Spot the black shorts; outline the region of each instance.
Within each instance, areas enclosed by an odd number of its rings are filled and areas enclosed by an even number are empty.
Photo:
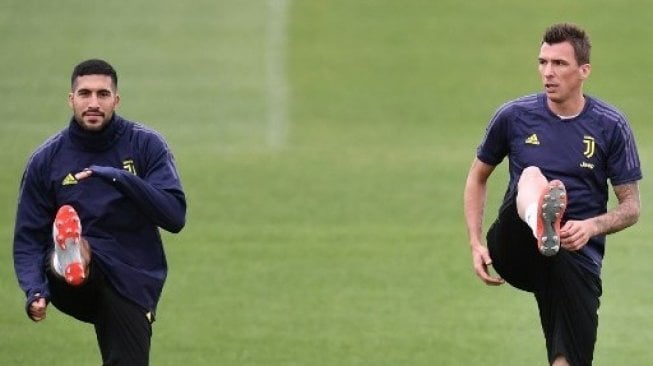
[[[602,289],[601,281],[598,276],[582,267],[574,257],[578,254],[561,249],[559,253],[551,257],[544,256],[538,251],[536,241],[529,226],[518,217],[516,206],[516,195],[508,196],[501,207],[498,217],[489,230],[486,238],[493,265],[498,274],[514,287],[534,294],[538,304],[542,328],[545,334],[548,357],[550,363],[559,355],[564,355],[572,366],[591,365],[592,361],[598,326],[598,311]]]
[[[80,286],[70,286],[60,277],[53,274],[50,268],[46,271],[48,278],[52,304],[64,313],[77,319],[94,325],[104,365],[116,365],[143,366],[149,364],[150,343],[152,332],[151,324],[143,308],[118,294],[99,269],[92,263],[89,280]]]

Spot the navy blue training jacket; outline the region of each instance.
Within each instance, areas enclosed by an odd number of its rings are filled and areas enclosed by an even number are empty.
[[[45,263],[53,249],[52,226],[56,212],[61,205],[70,204],[78,211],[82,225],[82,234],[91,246],[93,261],[119,293],[150,311],[155,311],[167,274],[167,263],[158,227],[177,234],[185,225],[186,201],[172,154],[162,136],[140,124],[128,121],[114,114],[112,121],[102,132],[91,132],[84,130],[71,118],[69,126],[47,140],[35,151],[28,161],[20,186],[14,237],[14,265],[19,284],[27,296],[27,306],[38,297],[49,298],[48,282],[45,273]],[[77,181],[73,175],[89,167],[93,172],[90,178]]]

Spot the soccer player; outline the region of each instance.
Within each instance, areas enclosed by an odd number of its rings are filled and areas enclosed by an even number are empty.
[[[488,285],[500,285],[505,281],[517,288],[533,293],[538,305],[550,365],[591,365],[597,333],[599,300],[602,292],[600,273],[607,234],[615,233],[636,223],[640,213],[638,181],[643,177],[632,131],[624,115],[609,104],[583,93],[583,84],[590,74],[590,40],[585,31],[574,24],[556,24],[546,29],[539,49],[538,66],[544,90],[506,103],[498,109],[490,121],[468,175],[464,195],[464,209],[472,255],[473,267],[478,277]],[[506,156],[509,161],[509,178],[507,190],[496,220],[486,235],[487,247],[483,245],[482,224],[488,178]],[[618,201],[615,207],[607,211],[609,181]],[[491,274],[487,267],[492,265],[499,276]]]
[[[104,365],[136,366],[149,364],[152,324],[167,272],[167,266],[159,228],[176,233],[185,226],[186,201],[172,154],[162,136],[140,124],[126,120],[115,113],[120,101],[116,70],[104,60],[91,59],[74,66],[68,102],[73,114],[67,127],[44,142],[29,158],[20,186],[14,236],[14,265],[19,284],[26,294],[26,314],[35,322],[43,320],[50,302],[61,311],[81,321],[93,324]]]

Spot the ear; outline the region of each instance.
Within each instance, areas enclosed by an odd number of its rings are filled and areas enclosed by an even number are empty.
[[[120,104],[120,94],[117,93],[115,99],[116,100],[115,103],[115,108],[117,108]]]
[[[73,109],[73,94],[71,91],[68,95],[68,104],[71,109]]]
[[[579,72],[582,80],[585,80],[590,76],[591,72],[591,65],[589,64],[583,64],[585,65],[581,65]]]

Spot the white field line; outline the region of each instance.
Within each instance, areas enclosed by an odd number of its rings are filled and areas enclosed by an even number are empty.
[[[266,90],[267,116],[266,142],[269,147],[277,148],[285,146],[289,129],[288,110],[288,98],[289,90],[286,69],[287,65],[286,61],[287,31],[288,16],[291,0],[269,0],[269,10],[266,49]]]

